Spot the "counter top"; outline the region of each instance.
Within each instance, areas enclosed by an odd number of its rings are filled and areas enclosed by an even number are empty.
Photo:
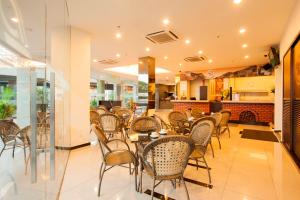
[[[200,103],[198,102],[203,103],[208,103],[211,101],[207,100],[171,100],[171,102],[173,102],[177,103],[175,102],[180,103]]]
[[[224,103],[239,103],[244,104],[242,103],[249,104],[274,104],[274,101],[270,100],[259,100],[255,101],[253,100],[243,101],[239,101],[231,100],[233,101],[227,100],[223,101],[220,102]],[[215,101],[205,100],[171,100],[171,102],[178,103],[206,103],[213,102]]]

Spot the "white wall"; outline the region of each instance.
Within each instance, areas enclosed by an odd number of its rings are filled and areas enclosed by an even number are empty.
[[[284,55],[287,51],[300,32],[300,1],[298,0],[295,5],[292,14],[291,14],[284,33],[281,39],[280,46],[280,57],[281,63],[279,67],[275,70],[275,86],[276,84],[275,91],[275,130],[281,130],[282,128],[282,103],[283,81],[283,57]]]

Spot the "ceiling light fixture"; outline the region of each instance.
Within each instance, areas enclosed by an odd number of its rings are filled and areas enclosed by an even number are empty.
[[[115,35],[116,38],[118,39],[122,38],[122,34],[119,32],[118,31]]]
[[[199,49],[198,54],[203,54],[203,52],[204,51],[200,50]]]
[[[186,39],[185,42],[185,44],[190,44],[191,41],[188,39]]]
[[[182,66],[181,62],[180,64],[179,62],[179,66]]]
[[[24,47],[27,48],[30,46],[27,44],[25,44]]]
[[[117,52],[116,57],[118,57],[119,59],[120,55],[119,52],[118,54]]]
[[[249,59],[249,55],[245,55],[244,57],[245,59]]]
[[[145,49],[148,53],[150,50],[150,48],[148,47]]]
[[[93,62],[98,62],[98,60],[97,59],[93,59]]]
[[[164,59],[167,60],[168,58],[168,56],[164,56]]]
[[[209,58],[208,63],[212,63],[213,61],[214,60],[210,59]]]
[[[241,0],[233,0],[233,3],[238,5],[239,4],[243,1]]]
[[[14,17],[10,19],[12,20],[11,21],[15,22],[13,23],[18,23],[19,22],[18,18]]]
[[[163,21],[164,26],[165,25],[169,25],[170,22],[168,18],[165,18]]]
[[[246,43],[242,45],[242,48],[247,48],[248,46]]]
[[[240,34],[244,34],[246,31],[246,29],[244,28],[240,28],[239,32]]]

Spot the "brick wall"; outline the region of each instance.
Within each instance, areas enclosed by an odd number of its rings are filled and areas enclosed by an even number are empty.
[[[243,111],[248,110],[254,112],[256,116],[256,120],[259,122],[273,122],[274,112],[274,104],[265,104],[257,103],[259,104],[247,103],[242,103],[244,104],[238,103],[223,103],[223,109],[230,109],[232,113],[231,120],[239,120],[239,114]]]
[[[202,111],[208,113],[210,110],[210,103],[208,102],[191,102],[193,103],[185,102],[175,102],[177,103],[173,102],[174,106],[173,110],[176,111],[184,111],[190,108],[192,109],[195,108],[201,109]]]
[[[249,110],[255,113],[257,122],[273,122],[274,114],[274,104],[262,103],[255,104],[251,103],[223,103],[223,109],[227,109],[231,110],[232,113],[231,120],[239,120],[239,115],[242,111]],[[188,109],[189,108],[193,109],[194,108],[198,108],[202,110],[203,110],[203,112],[209,113],[210,111],[210,103],[208,102],[191,102],[193,103],[185,102],[173,102],[175,111],[184,111]]]

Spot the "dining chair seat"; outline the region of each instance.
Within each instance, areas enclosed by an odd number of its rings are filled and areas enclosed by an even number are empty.
[[[112,150],[109,154],[105,155],[104,159],[107,166],[113,166],[125,164],[132,163],[136,162],[136,160],[133,152],[132,151],[124,150]]]

